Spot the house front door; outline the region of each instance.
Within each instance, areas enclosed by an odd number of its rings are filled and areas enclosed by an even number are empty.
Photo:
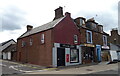
[[[65,48],[57,48],[57,66],[65,66]]]
[[[97,59],[100,63],[101,60],[101,46],[100,45],[96,45],[96,49]]]

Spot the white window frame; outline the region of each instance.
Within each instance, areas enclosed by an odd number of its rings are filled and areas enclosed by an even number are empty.
[[[80,25],[81,27],[84,23],[85,25],[85,21],[82,19],[80,19]]]
[[[74,43],[77,44],[78,42],[78,35],[74,35]]]
[[[103,43],[104,46],[107,46],[107,41],[107,36],[105,35],[103,35]],[[105,40],[106,40],[105,42],[104,40]],[[104,38],[105,38],[106,39],[104,39]]]
[[[92,31],[87,30],[86,32],[87,38],[87,43],[92,43]],[[90,42],[88,37],[88,33],[90,33],[91,42]]]
[[[32,46],[33,41],[31,37],[30,40],[30,46]]]
[[[78,63],[79,61],[79,53],[78,49],[70,49],[70,63]],[[73,60],[73,58],[74,58],[74,59]]]
[[[45,43],[45,35],[43,34],[41,34],[41,42],[42,44]]]

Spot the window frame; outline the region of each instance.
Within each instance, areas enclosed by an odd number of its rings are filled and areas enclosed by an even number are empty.
[[[45,42],[45,34],[43,32],[41,35],[41,44],[44,44]]]
[[[87,43],[92,43],[92,35],[92,31],[87,30],[86,32],[87,38]],[[89,32],[90,34],[90,39],[91,41],[89,41],[88,34]]]
[[[78,42],[78,35],[74,35],[74,44],[77,44]]]
[[[79,50],[77,49],[70,49],[70,63],[78,63],[79,61]],[[72,56],[72,50],[76,50],[77,54],[76,53],[77,57],[77,60],[76,61],[72,61],[71,54]]]
[[[22,40],[22,47],[25,47],[26,44],[25,41]]]
[[[79,20],[80,22],[79,26],[80,25],[81,26],[85,24],[85,21],[82,19]]]
[[[105,35],[103,35],[103,45],[106,46],[107,46],[107,36]],[[105,38],[105,39],[104,40],[104,38]]]
[[[33,41],[31,37],[29,41],[30,45],[31,47],[33,45]]]

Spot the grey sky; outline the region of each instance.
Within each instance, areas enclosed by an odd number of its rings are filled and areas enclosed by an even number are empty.
[[[11,30],[22,29],[20,28],[24,25],[21,25],[25,22],[24,15],[25,17],[25,13],[21,10],[18,8],[14,6],[10,6],[10,7],[5,8],[2,13],[2,31],[7,30]]]
[[[1,0],[0,3],[0,16],[1,22],[0,20],[0,25],[3,25],[2,28],[3,29],[0,33],[1,34],[3,38],[0,39],[0,43],[2,41],[7,41],[8,39],[12,39],[12,38],[16,40],[16,39],[26,31],[26,25],[29,24],[34,26],[32,27],[36,27],[46,23],[53,20],[54,16],[54,10],[60,6],[62,6],[65,14],[65,12],[69,12],[71,13],[71,17],[75,19],[75,18],[80,17],[84,17],[88,19],[94,17],[96,21],[104,26],[104,31],[108,33],[110,33],[110,31],[113,27],[114,28],[118,27],[118,4],[119,0]]]

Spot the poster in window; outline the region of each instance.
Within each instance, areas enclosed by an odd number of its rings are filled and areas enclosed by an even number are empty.
[[[78,53],[77,49],[71,49],[70,58],[70,62],[78,62]]]

